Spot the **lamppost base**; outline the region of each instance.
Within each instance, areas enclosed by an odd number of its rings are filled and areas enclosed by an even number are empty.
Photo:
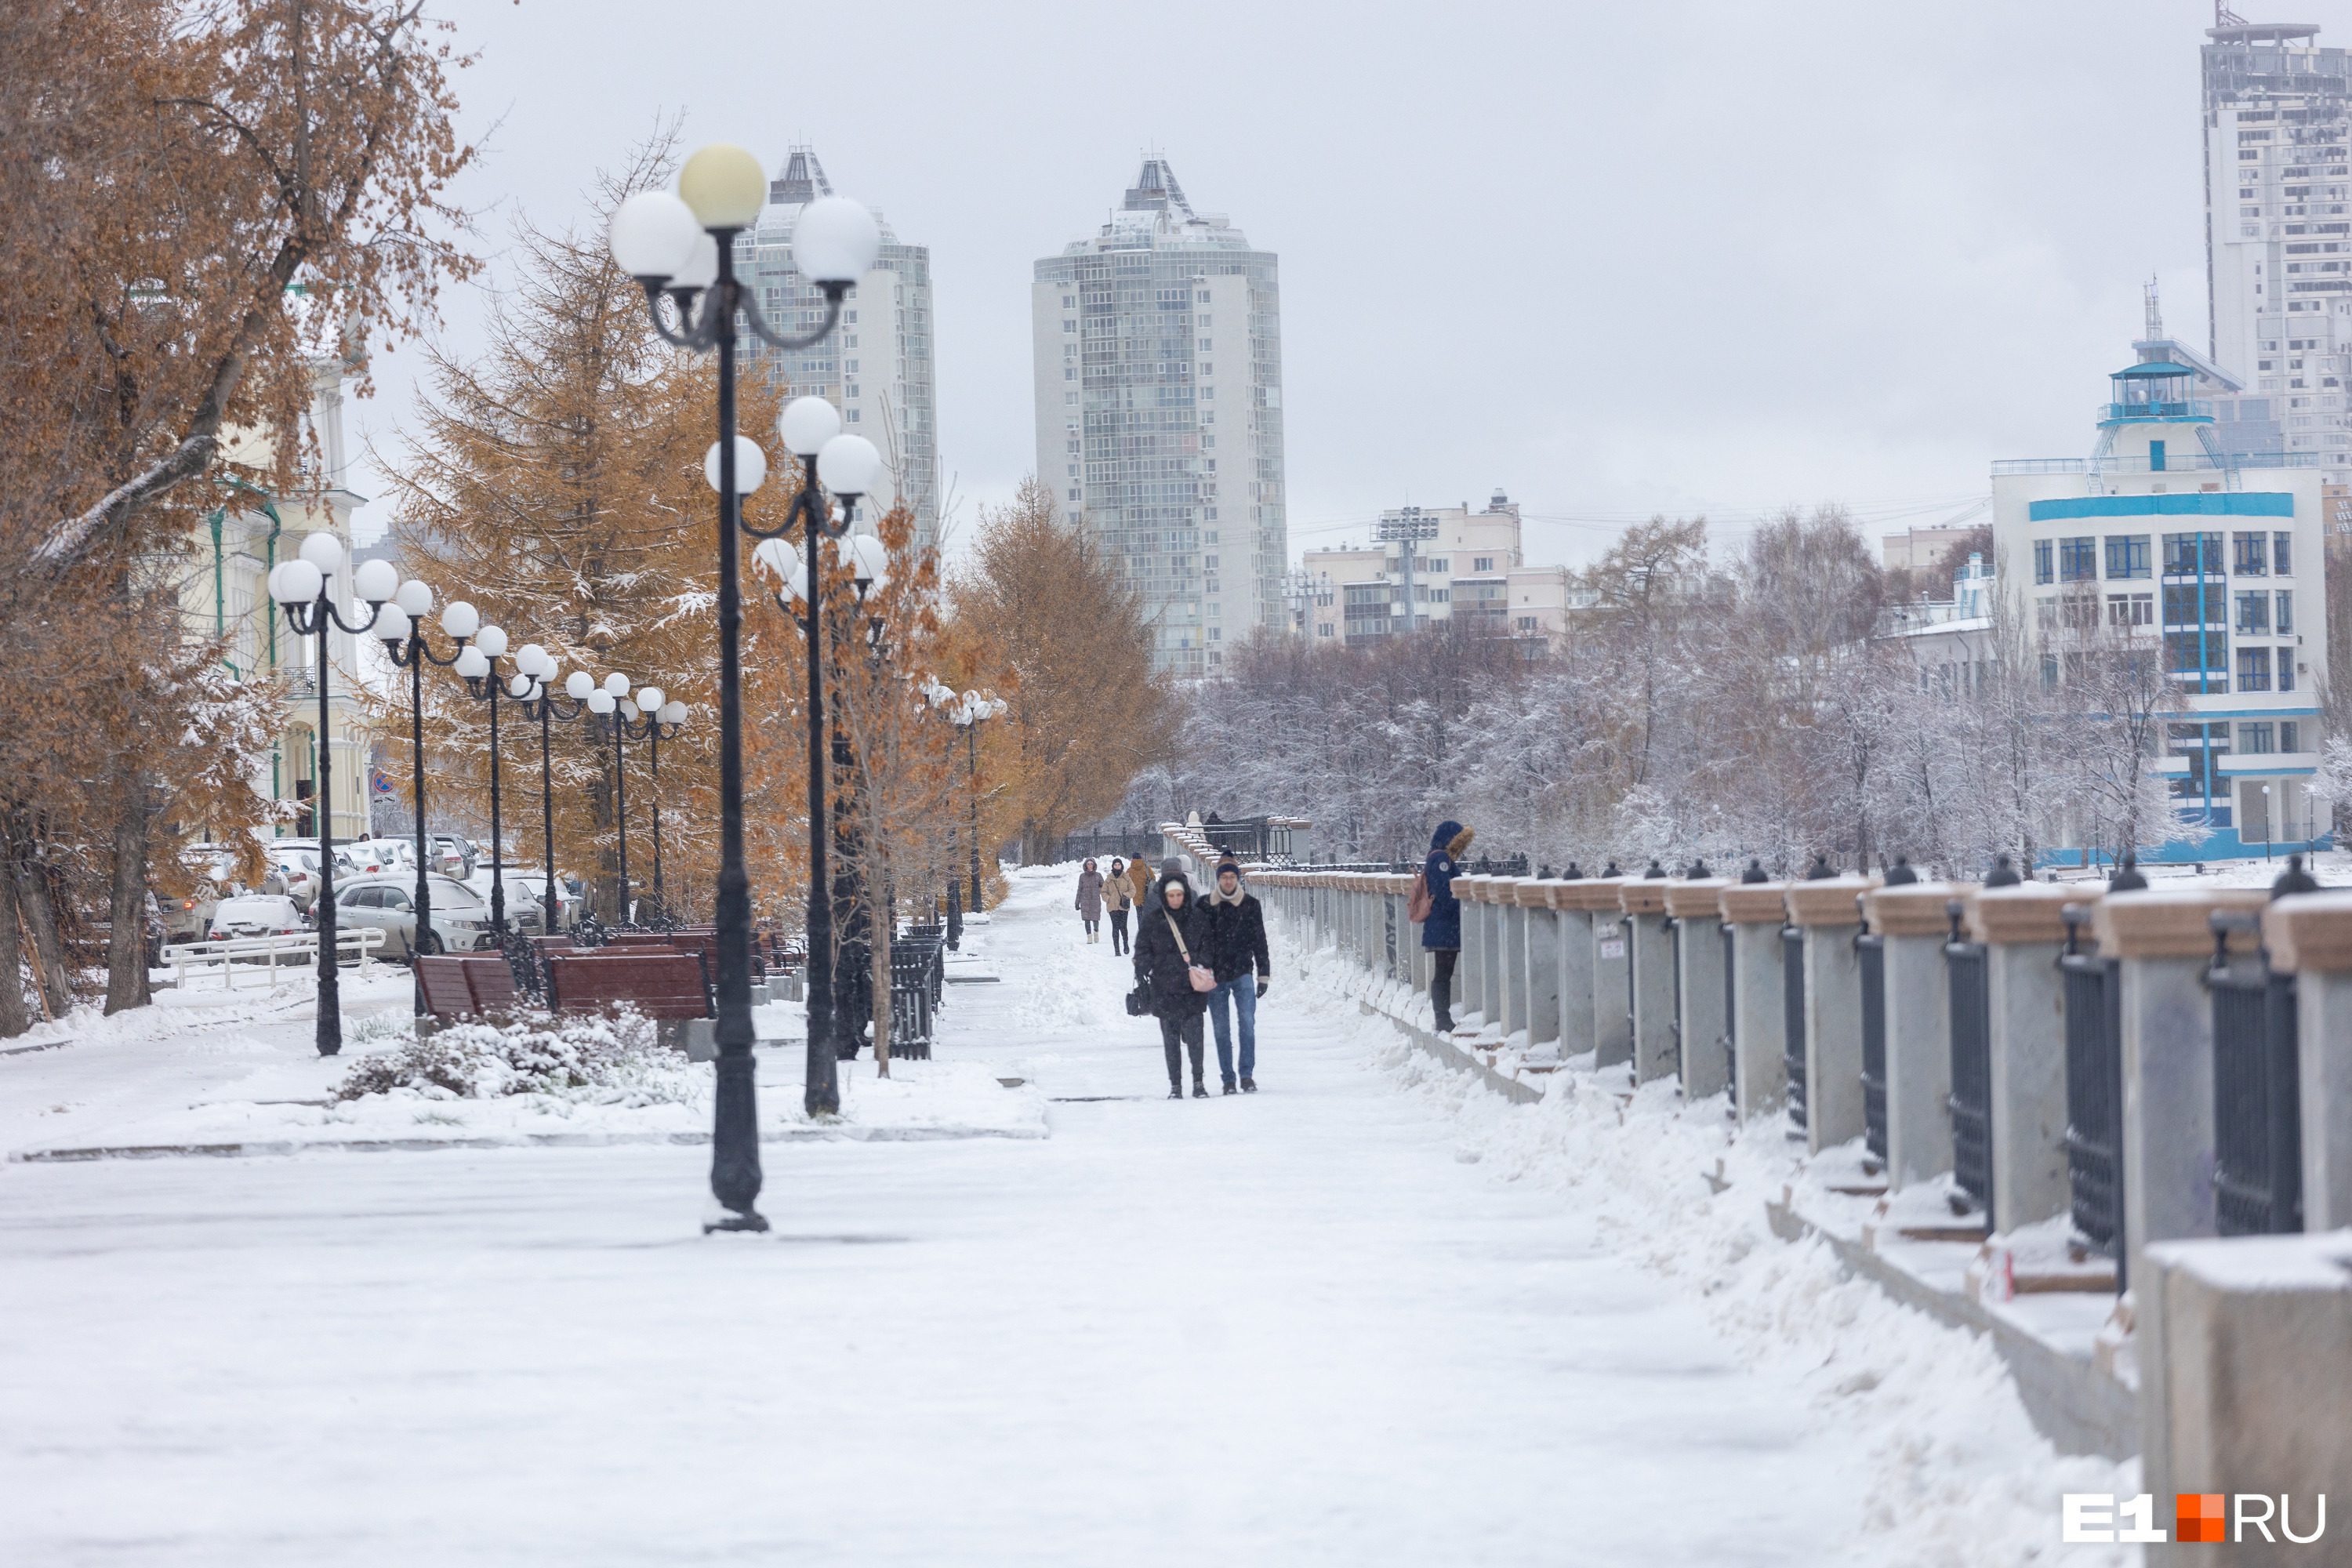
[[[731,1213],[722,1217],[705,1222],[702,1232],[707,1235],[714,1233],[764,1233],[770,1229],[769,1222],[755,1211],[739,1214]]]

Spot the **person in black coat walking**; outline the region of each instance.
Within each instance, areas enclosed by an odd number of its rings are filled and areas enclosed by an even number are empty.
[[[1208,996],[1192,986],[1191,971],[1193,964],[1209,965],[1212,958],[1208,924],[1180,869],[1163,874],[1155,884],[1139,919],[1132,950],[1138,984],[1148,991],[1152,1009],[1160,1023],[1172,1099],[1182,1099],[1182,1054],[1189,1049],[1195,1099],[1208,1097],[1203,1081],[1204,1060],[1203,1023]]]
[[[1201,904],[1210,935],[1211,966],[1218,985],[1207,994],[1224,1094],[1236,1092],[1231,1014],[1237,1016],[1240,1040],[1239,1090],[1255,1093],[1255,1006],[1268,988],[1271,968],[1261,903],[1241,887],[1238,864],[1228,857],[1218,865],[1214,886]]]

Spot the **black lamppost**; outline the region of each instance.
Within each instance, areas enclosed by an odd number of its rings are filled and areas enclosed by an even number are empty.
[[[759,217],[768,193],[768,176],[756,156],[721,143],[698,151],[681,169],[677,194],[640,192],[616,208],[611,226],[612,252],[622,269],[642,283],[657,333],[675,347],[718,351],[718,433],[705,472],[718,493],[718,624],[720,672],[719,713],[720,866],[716,891],[717,1003],[712,1191],[729,1213],[714,1228],[763,1230],[767,1224],[754,1207],[762,1179],[759,1161],[750,984],[751,918],[749,879],[743,855],[739,551],[742,525],[740,500],[764,478],[765,456],[736,430],[735,362],[738,320],[764,341],[791,353],[824,340],[839,321],[844,296],[878,258],[879,234],[870,212],[845,198],[823,196],[803,206],[794,225],[794,266],[825,298],[824,321],[803,337],[780,336],[765,323],[755,294],[740,287],[733,274],[733,238]],[[824,871],[822,653],[818,635],[822,584],[809,601],[810,744],[809,1048],[804,1102],[812,1114],[838,1112],[836,1071],[814,1020],[830,1013],[830,994],[816,957],[832,941]],[[815,495],[819,479],[852,506],[880,475],[880,455],[863,438],[838,435],[838,414],[821,399],[803,397],[788,407],[779,427],[788,450],[807,459],[803,483],[781,533],[803,519],[811,562],[820,537],[841,532]],[[667,290],[679,326],[673,330],[660,302]]]
[[[674,739],[681,731],[688,710],[683,703],[666,700],[662,689],[648,686],[641,690],[635,703],[625,699],[626,679],[616,674],[608,676],[604,691],[596,695],[610,700],[601,703],[591,698],[591,707],[600,729],[608,733],[614,748],[624,923],[629,923],[628,881],[625,855],[625,742],[643,739],[649,742],[652,777],[656,794],[653,807],[654,867],[653,891],[657,910],[666,918],[660,857],[658,789],[658,742],[665,738]]]
[[[467,641],[478,628],[478,615],[464,601],[454,602],[443,612],[442,626],[453,639],[453,651],[447,658],[431,654],[421,622],[434,604],[430,586],[414,579],[400,585],[391,604],[379,609],[373,630],[395,667],[409,668],[412,679],[413,800],[415,820],[415,954],[438,951],[438,940],[431,922],[430,861],[427,853],[422,723],[422,671],[427,663],[446,667],[460,662]],[[427,1011],[421,969],[414,965],[414,1012],[421,1018]]]
[[[319,936],[316,1049],[322,1056],[338,1055],[341,1045],[333,879],[330,630],[338,626],[354,636],[369,632],[397,587],[397,573],[387,561],[372,561],[359,564],[352,574],[354,592],[371,606],[368,620],[355,626],[342,619],[330,597],[332,575],[344,561],[341,542],[331,532],[317,531],[306,537],[296,558],[279,564],[268,574],[268,590],[296,635],[317,637],[315,682],[319,706],[315,795],[320,854],[320,887],[314,900]]]
[[[502,694],[517,701],[531,697],[535,683],[530,676],[516,673],[509,687],[501,681],[497,673],[498,660],[507,654],[509,636],[497,626],[484,626],[474,635],[472,647],[460,650],[454,662],[455,672],[463,679],[467,695],[488,705],[492,925],[503,949],[508,938],[502,877],[500,772],[499,759],[499,704]]]
[[[978,822],[978,796],[976,778],[976,736],[979,727],[988,720],[1003,713],[1009,705],[990,691],[976,690],[965,692],[950,721],[964,732],[967,740],[970,821],[970,910],[976,914],[983,909]]]
[[[528,645],[517,656],[517,665],[536,682],[532,693],[520,702],[526,717],[539,722],[541,733],[542,766],[542,825],[545,886],[543,892],[544,934],[554,935],[560,931],[560,897],[557,886],[552,829],[551,746],[551,720],[572,721],[588,710],[588,700],[594,689],[591,677],[576,670],[565,683],[572,700],[568,703],[555,697],[549,687],[559,667],[557,661],[536,645]]]

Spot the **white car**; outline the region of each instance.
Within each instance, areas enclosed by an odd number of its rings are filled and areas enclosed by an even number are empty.
[[[412,957],[416,949],[414,873],[364,874],[336,885],[337,925],[346,927],[373,926],[385,931],[383,953],[388,957]],[[489,907],[464,884],[436,875],[431,879],[431,929],[424,942],[424,952],[462,953],[496,949],[499,940],[491,926]]]
[[[525,925],[530,934],[539,934],[539,925],[544,923],[546,916],[544,872],[508,869],[503,873],[509,921]],[[557,932],[572,930],[584,908],[584,899],[559,881],[557,895]],[[486,875],[473,885],[487,897],[488,879]]]
[[[237,938],[301,933],[308,924],[290,896],[256,893],[233,896],[221,900],[213,912],[207,934],[209,941],[225,941]]]
[[[315,848],[281,848],[273,844],[268,850],[269,864],[284,885],[287,893],[301,910],[307,911],[315,899],[320,882],[318,872],[318,854]]]

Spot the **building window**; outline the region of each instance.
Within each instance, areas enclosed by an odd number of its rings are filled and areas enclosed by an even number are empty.
[[[2232,572],[2240,575],[2267,575],[2268,536],[2263,533],[2240,532],[2233,535]]]
[[[2263,593],[2238,593],[2236,599],[2235,630],[2242,635],[2253,634],[2269,635],[2270,595]]]
[[[2165,556],[2163,570],[2167,575],[2198,575],[2201,570],[2206,574],[2219,574],[2221,570],[2222,539],[2219,533],[2177,533],[2164,535]]]
[[[2165,634],[2166,667],[2168,673],[2196,675],[2205,671],[2226,671],[2227,638],[2218,635],[2210,635],[2193,632],[2168,632]]]
[[[1494,557],[1475,557],[1474,562],[1474,571],[1482,574],[1494,572]]]
[[[2046,632],[2055,630],[2057,624],[2057,603],[2055,597],[2044,596],[2036,600],[2036,630]]]
[[[2078,582],[2092,580],[2096,574],[2095,539],[2087,536],[2058,540],[2058,575],[2061,582]]]
[[[2299,730],[2300,725],[2298,721],[2282,721],[2279,725],[2280,750],[2288,752],[2301,752]]]
[[[2273,725],[2270,722],[2240,723],[2237,727],[2237,752],[2241,754],[2272,754],[2275,751]]]
[[[2267,647],[2239,649],[2237,667],[2237,689],[2241,692],[2268,691],[2272,689],[2271,650]]]
[[[2149,626],[2154,620],[2153,594],[2112,595],[2107,597],[2107,617],[2109,626],[2126,628]]]
[[[2292,574],[2292,533],[2279,532],[2273,535],[2272,567],[2273,574],[2279,575],[2287,575]]]
[[[2277,650],[2277,690],[2291,691],[2295,689],[2294,650],[2291,647],[2282,647]]]
[[[2052,584],[2054,580],[2053,555],[2053,542],[2049,540],[2036,540],[2033,546],[2034,561],[2034,583],[2038,585]]]
[[[1517,625],[1521,632],[1531,633],[1540,629],[1538,616],[1519,616]]]
[[[2111,579],[2147,578],[2152,576],[2150,536],[2108,536],[2105,540],[2105,575]]]
[[[2291,591],[2280,591],[2275,594],[2275,629],[2279,635],[2290,635],[2294,631],[2294,621],[2293,595]]]

